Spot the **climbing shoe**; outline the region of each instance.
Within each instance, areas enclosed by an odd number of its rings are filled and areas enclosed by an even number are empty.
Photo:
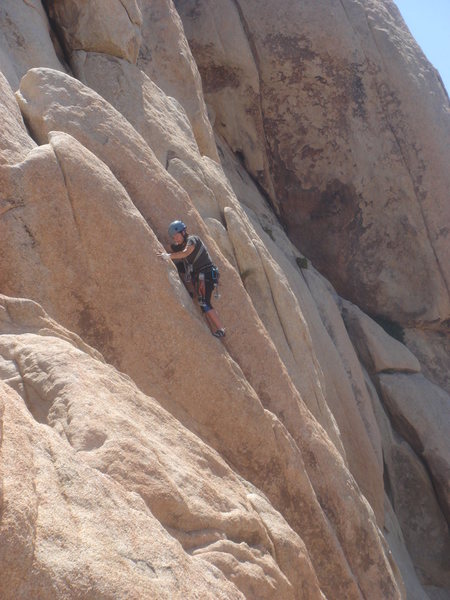
[[[212,333],[213,336],[220,338],[225,336],[225,329],[219,329]]]

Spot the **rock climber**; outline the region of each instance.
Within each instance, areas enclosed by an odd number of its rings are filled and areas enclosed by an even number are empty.
[[[218,314],[211,304],[211,297],[214,289],[218,283],[219,271],[213,263],[206,247],[200,237],[188,234],[186,225],[180,220],[176,220],[169,225],[168,232],[173,242],[171,246],[172,252],[157,253],[161,256],[169,258],[173,260],[189,291],[191,282],[198,299],[199,304],[206,318],[212,333],[215,337],[225,337],[225,331]]]

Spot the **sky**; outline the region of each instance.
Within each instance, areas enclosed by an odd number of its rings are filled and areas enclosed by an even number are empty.
[[[450,0],[394,0],[398,7],[409,29],[428,59],[439,72],[443,80],[448,93],[450,94]]]

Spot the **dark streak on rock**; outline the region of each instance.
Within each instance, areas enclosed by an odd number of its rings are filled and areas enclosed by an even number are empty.
[[[203,66],[201,70],[201,74],[204,91],[206,93],[214,93],[226,88],[237,89],[240,85],[240,79],[239,75],[235,70],[223,65],[213,65]]]

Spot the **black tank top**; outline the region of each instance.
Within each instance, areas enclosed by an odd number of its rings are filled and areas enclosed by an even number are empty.
[[[194,272],[200,271],[208,267],[213,265],[211,258],[203,242],[199,237],[194,235],[188,236],[186,246],[196,245],[193,251],[185,260],[192,265]]]

